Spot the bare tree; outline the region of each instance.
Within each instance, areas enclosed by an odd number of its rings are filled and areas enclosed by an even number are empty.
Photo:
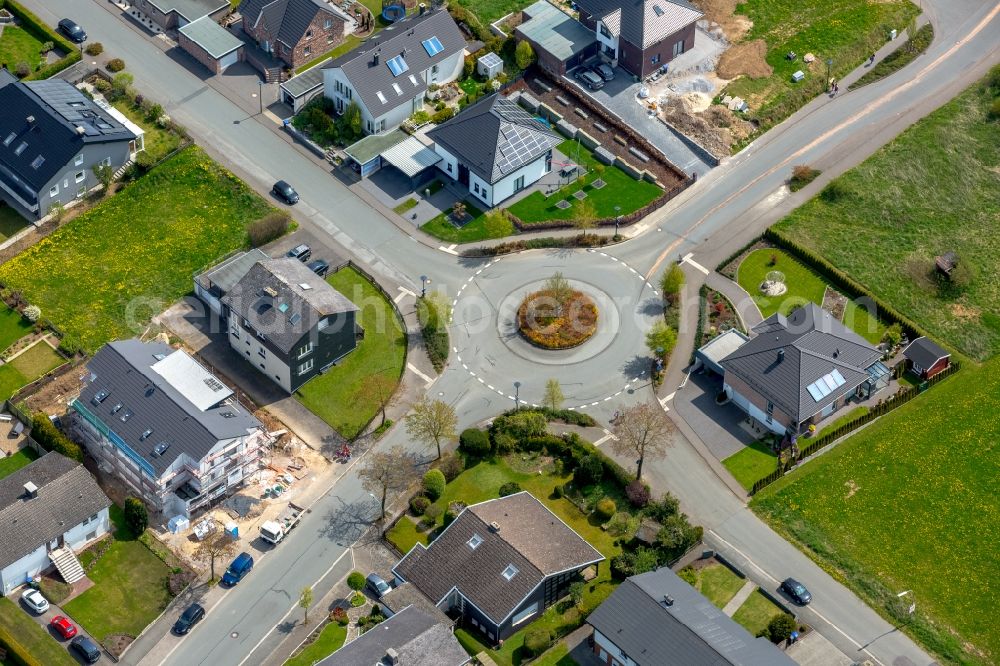
[[[210,576],[213,580],[216,578],[214,565],[217,558],[229,556],[235,553],[236,545],[233,539],[224,531],[216,531],[208,536],[200,542],[195,551],[195,556],[200,559],[208,559],[210,562]]]
[[[456,438],[457,417],[453,408],[445,402],[438,400],[431,401],[426,398],[416,404],[406,418],[406,428],[409,435],[423,442],[429,446],[433,443],[437,447],[437,459],[442,458],[441,445],[442,441]]]
[[[377,404],[381,413],[381,421],[380,425],[384,425],[386,421],[386,409],[393,402],[395,389],[398,382],[383,374],[375,373],[377,374],[371,374],[364,378],[360,387],[360,395],[363,400]]]
[[[646,457],[661,458],[672,443],[670,437],[673,431],[673,426],[662,410],[649,403],[642,403],[623,410],[613,426],[614,437],[611,442],[612,450],[621,455],[638,455],[636,480],[641,480],[642,468]]]
[[[559,383],[557,379],[552,378],[547,381],[543,398],[543,404],[554,411],[558,410],[561,406],[564,400],[564,396]]]
[[[381,520],[385,518],[387,500],[390,494],[403,491],[409,486],[416,473],[413,457],[400,446],[394,446],[388,451],[373,451],[368,454],[365,464],[360,468],[358,474],[364,488],[373,494],[378,493],[380,499],[381,513]]]

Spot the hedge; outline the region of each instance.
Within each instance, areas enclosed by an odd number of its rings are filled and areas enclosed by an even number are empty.
[[[448,360],[450,343],[447,327],[446,314],[440,311],[440,303],[436,302],[434,294],[427,298],[422,297],[417,300],[417,313],[422,335],[429,359],[437,372],[441,372]]]
[[[78,462],[83,463],[83,453],[81,447],[69,440],[62,432],[60,432],[45,413],[38,413],[32,417],[31,437],[47,451],[56,451],[67,457]]]
[[[52,28],[33,13],[14,0],[0,0],[0,7],[5,8],[20,20],[23,28],[44,43],[50,41],[56,44],[66,55],[58,61],[40,69],[28,75],[25,80],[39,80],[48,78],[77,62],[82,58],[79,48]]]
[[[17,638],[10,633],[5,627],[0,627],[0,646],[6,648],[7,652],[4,662],[17,666],[42,666],[41,662],[35,659],[27,648],[18,642]]]

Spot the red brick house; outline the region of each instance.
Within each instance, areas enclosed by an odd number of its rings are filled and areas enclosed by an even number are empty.
[[[602,58],[642,78],[649,76],[678,56],[694,46],[695,24],[704,14],[685,0],[632,0],[623,3],[618,0],[577,0],[581,23],[595,33]]]
[[[330,5],[316,0],[243,0],[238,8],[243,19],[242,29],[265,52],[284,63],[289,69],[294,69],[333,49],[343,41],[347,17]]]

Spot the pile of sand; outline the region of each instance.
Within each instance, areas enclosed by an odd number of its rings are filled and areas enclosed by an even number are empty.
[[[730,80],[742,75],[754,79],[770,76],[773,72],[773,68],[766,62],[767,46],[765,41],[760,39],[733,45],[722,54],[716,68],[716,72],[721,78]]]
[[[693,4],[702,11],[706,20],[720,27],[729,41],[734,43],[739,41],[749,32],[753,24],[748,17],[734,14],[739,0],[694,0]]]

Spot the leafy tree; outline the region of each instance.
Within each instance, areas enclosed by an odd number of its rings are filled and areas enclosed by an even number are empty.
[[[118,72],[113,78],[111,84],[111,89],[110,93],[113,99],[121,99],[127,97],[132,85],[134,81],[132,74],[125,72]]]
[[[650,330],[646,333],[646,344],[650,351],[655,354],[658,348],[663,348],[663,357],[668,356],[676,344],[677,338],[677,332],[663,321],[657,321]]]
[[[124,504],[123,510],[125,523],[136,536],[140,535],[145,531],[148,526],[148,513],[145,504],[139,499],[135,497],[127,497]]]
[[[213,581],[216,578],[215,571],[215,565],[216,559],[233,555],[236,551],[236,542],[224,531],[215,531],[209,535],[199,543],[195,551],[195,556],[200,559],[208,559],[210,563],[210,576]]]
[[[569,299],[573,292],[573,290],[568,280],[563,276],[562,272],[557,271],[549,278],[544,282],[544,289],[552,294],[552,296],[560,305]]]
[[[550,378],[546,383],[542,404],[546,407],[554,411],[559,410],[564,400],[564,396],[558,380],[554,378]]]
[[[40,318],[42,313],[40,307],[36,305],[27,305],[22,312],[23,317],[32,323],[36,323]]]
[[[582,581],[577,581],[569,585],[569,594],[574,606],[579,607],[582,602],[585,586]]]
[[[890,325],[886,330],[882,338],[892,347],[898,346],[902,338],[902,326],[897,322]]]
[[[429,400],[425,399],[416,404],[406,418],[406,428],[409,435],[429,445],[434,444],[437,450],[437,458],[441,459],[441,446],[442,440],[450,440],[456,438],[457,417],[453,408],[445,402],[438,400]]]
[[[388,451],[373,451],[368,454],[365,464],[360,468],[358,474],[364,488],[370,492],[379,494],[382,520],[386,515],[386,505],[389,494],[405,490],[409,485],[415,474],[414,462],[411,455],[406,452],[401,446],[394,446]]]
[[[599,481],[603,478],[604,472],[604,466],[599,456],[595,454],[590,454],[581,457],[578,462],[573,474],[573,479],[574,485],[580,488],[590,485]]]
[[[313,602],[313,592],[312,588],[307,586],[301,590],[298,602],[298,606],[304,610],[304,624],[308,624],[308,611]]]
[[[366,402],[377,404],[381,413],[381,420],[380,425],[384,425],[386,421],[386,409],[393,402],[396,383],[393,379],[383,374],[377,373],[366,376],[361,383],[360,388],[359,397]]]
[[[522,489],[519,483],[512,481],[505,483],[500,487],[499,492],[500,497],[505,497],[516,493],[521,492]]]
[[[576,203],[573,208],[572,215],[572,222],[574,226],[584,232],[588,229],[592,228],[596,225],[597,215],[595,206],[589,199],[585,199]]]
[[[102,194],[106,195],[110,193],[111,184],[113,180],[114,172],[110,165],[100,164],[92,166],[92,170],[95,176],[102,185],[103,187]]]
[[[423,477],[423,487],[427,495],[432,501],[440,498],[444,491],[446,486],[446,480],[443,473],[438,469],[431,469],[426,472]]]
[[[788,639],[797,626],[795,619],[791,614],[783,613],[772,618],[763,632],[769,639],[773,643],[777,644]]]
[[[488,454],[490,450],[490,443],[488,434],[480,429],[470,428],[463,431],[460,436],[460,448],[466,453],[470,455],[479,457]]]
[[[490,238],[498,238],[508,236],[514,234],[514,225],[505,213],[503,208],[494,208],[486,213],[484,217],[484,228]]]
[[[523,70],[528,68],[535,60],[535,53],[530,43],[522,39],[517,45],[515,49],[515,60],[518,67]]]
[[[361,110],[357,102],[353,101],[348,104],[344,112],[343,121],[352,134],[352,137],[357,137],[361,135],[363,131],[362,126],[362,117]]]
[[[366,580],[364,574],[358,571],[352,571],[347,578],[347,583],[350,588],[355,591],[359,591],[364,588]]]
[[[665,454],[667,447],[671,444],[670,436],[674,428],[661,409],[648,403],[641,403],[623,410],[613,426],[614,437],[610,443],[613,450],[621,456],[638,456],[636,479],[641,480],[642,468],[646,457],[660,458]]]
[[[685,276],[683,271],[678,264],[672,264],[670,268],[664,273],[661,279],[660,286],[665,298],[679,293],[681,288],[685,282]]]

